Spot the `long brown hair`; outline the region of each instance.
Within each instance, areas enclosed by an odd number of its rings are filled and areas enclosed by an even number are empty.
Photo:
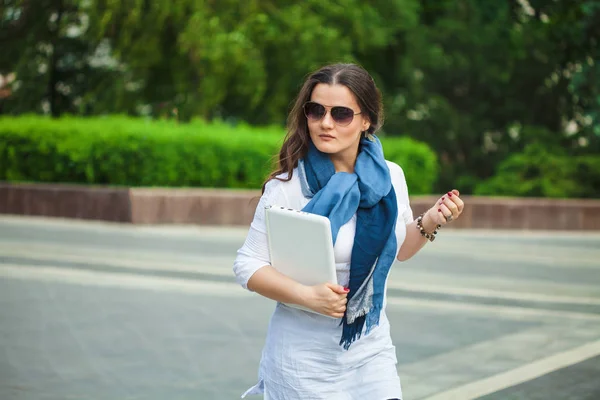
[[[310,136],[308,130],[307,120],[303,110],[303,105],[310,100],[314,87],[320,83],[331,85],[338,84],[346,86],[354,95],[362,113],[366,113],[370,126],[366,133],[373,134],[383,126],[383,109],[381,95],[373,79],[366,70],[356,64],[331,64],[323,67],[309,75],[302,87],[296,99],[287,121],[287,133],[280,151],[277,167],[266,180],[262,189],[264,193],[266,183],[274,178],[283,181],[289,181],[292,177],[293,169],[297,167],[299,160],[305,156],[309,146]],[[276,176],[287,172],[287,177],[281,179]]]

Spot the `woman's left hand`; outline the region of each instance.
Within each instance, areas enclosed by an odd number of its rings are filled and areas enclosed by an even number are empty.
[[[428,212],[430,218],[438,225],[444,226],[460,217],[464,208],[464,202],[460,199],[458,190],[454,189],[453,190],[444,195],[438,201]]]

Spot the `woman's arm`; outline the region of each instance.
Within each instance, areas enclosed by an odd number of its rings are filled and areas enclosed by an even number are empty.
[[[459,191],[453,190],[439,199],[438,203],[431,208],[423,215],[422,224],[424,231],[428,233],[435,231],[438,225],[444,226],[458,218],[461,214],[464,208],[464,203],[459,197]],[[400,261],[406,261],[415,255],[428,241],[421,233],[420,229],[417,228],[417,222],[416,220],[406,225],[406,235],[405,240],[399,250],[396,258]],[[448,220],[447,217],[452,216]]]
[[[399,250],[397,257],[398,261],[406,261],[415,255],[428,241],[425,237],[421,235],[420,231],[417,227],[417,222],[416,220],[411,223],[406,225],[406,235],[405,240]],[[431,219],[428,211],[423,218],[422,224],[426,232],[434,232],[436,225]]]
[[[267,183],[264,193],[257,206],[254,218],[243,246],[239,249],[233,266],[233,270],[237,280],[243,287],[256,292],[265,297],[284,303],[296,304],[333,317],[341,318],[345,310],[347,292],[342,286],[326,283],[314,286],[303,285],[281,273],[270,265],[270,259],[265,218],[265,207],[274,204],[290,204],[282,189],[283,183],[278,180],[272,180]]]
[[[269,265],[265,265],[254,273],[248,282],[248,289],[276,301],[301,305],[305,305],[308,294],[308,287],[301,284],[276,270],[275,268]]]
[[[287,303],[296,304],[335,318],[342,318],[346,309],[347,295],[348,291],[340,285],[328,283],[312,286],[308,286],[301,284],[276,270],[275,268],[269,265],[265,266],[257,270],[248,281],[248,288],[258,293],[263,296],[280,302]]]

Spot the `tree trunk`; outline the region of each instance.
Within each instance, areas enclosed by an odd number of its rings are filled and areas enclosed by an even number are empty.
[[[60,32],[60,27],[64,11],[64,7],[63,0],[57,0],[57,18],[54,29],[50,29],[52,52],[48,64],[49,77],[48,78],[48,99],[50,107],[50,112],[52,117],[55,118],[59,117],[61,113],[57,103],[58,99],[56,87],[58,82],[57,72],[58,52],[57,48]]]

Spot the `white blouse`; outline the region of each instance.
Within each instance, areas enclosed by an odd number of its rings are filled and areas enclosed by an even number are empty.
[[[259,369],[259,382],[242,396],[264,393],[264,399],[296,399],[300,400],[317,399],[341,400],[362,399],[384,400],[401,397],[400,381],[397,375],[395,349],[391,342],[384,300],[384,310],[381,315],[379,325],[353,343],[349,350],[344,350],[339,344],[341,333],[340,319],[335,319],[307,312],[278,303],[271,319]],[[297,170],[293,170],[291,181],[283,182],[275,179],[268,182],[258,205],[245,243],[238,251],[233,268],[237,280],[246,290],[248,281],[257,270],[270,263],[264,212],[266,206],[277,205],[300,210],[311,200],[303,196]],[[397,251],[405,239],[406,225],[414,221],[410,207],[406,182],[403,171],[397,164],[387,161],[398,202],[398,218],[396,226]],[[356,215],[351,220],[340,228],[334,248],[338,283],[345,286],[349,283],[350,264],[356,224]]]

